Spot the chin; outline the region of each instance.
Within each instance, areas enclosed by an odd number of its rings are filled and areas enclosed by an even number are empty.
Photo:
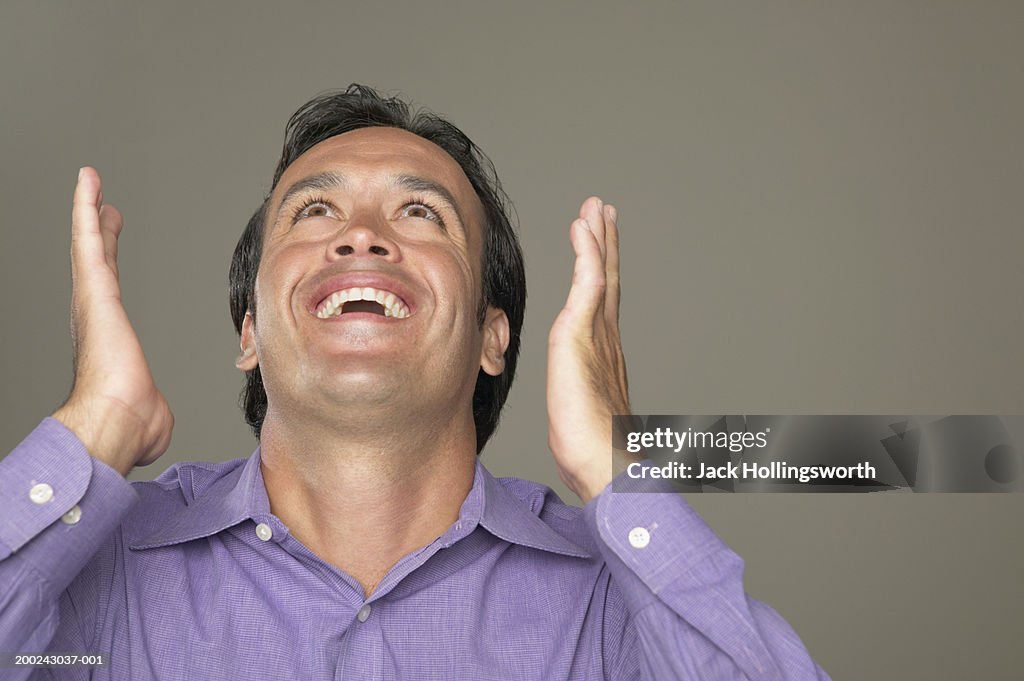
[[[392,403],[410,394],[410,383],[408,379],[403,380],[396,376],[377,371],[368,372],[349,372],[331,377],[323,387],[323,392],[328,395],[332,403],[360,405],[380,405]]]

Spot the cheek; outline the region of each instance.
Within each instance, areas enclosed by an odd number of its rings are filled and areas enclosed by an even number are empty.
[[[310,257],[309,248],[302,248],[297,245],[290,245],[273,249],[270,253],[264,252],[257,273],[257,287],[262,293],[265,300],[269,300],[268,296],[273,297],[287,287],[301,274],[304,262],[308,264]]]
[[[469,305],[475,310],[476,302],[480,293],[479,276],[463,254],[455,256],[449,254],[445,258],[433,260],[430,276],[434,281],[439,297],[450,300],[457,305],[458,311]]]
[[[254,304],[259,319],[271,322],[287,312],[282,306],[291,306],[290,293],[294,287],[295,273],[298,269],[294,258],[288,259],[286,253],[278,252],[269,255],[265,254],[260,263],[254,288]]]

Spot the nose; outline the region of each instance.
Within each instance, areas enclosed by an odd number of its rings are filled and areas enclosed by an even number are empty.
[[[395,240],[391,237],[389,228],[385,224],[374,222],[364,218],[357,220],[352,220],[334,236],[328,246],[327,258],[334,260],[340,257],[374,256],[382,258],[390,262],[398,262],[401,258],[400,248]]]

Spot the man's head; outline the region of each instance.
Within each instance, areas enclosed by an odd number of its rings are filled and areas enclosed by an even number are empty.
[[[233,321],[245,344],[257,319],[268,315],[282,321],[298,316],[282,296],[312,299],[338,276],[353,272],[386,277],[380,289],[402,288],[422,306],[423,317],[412,316],[389,325],[382,320],[349,318],[322,321],[323,326],[306,326],[312,319],[296,320],[295,333],[305,337],[316,328],[340,333],[336,344],[346,344],[346,351],[368,346],[368,338],[379,330],[392,335],[397,360],[421,351],[424,362],[435,362],[429,351],[452,352],[469,316],[482,341],[472,398],[478,453],[493,433],[514,376],[525,306],[525,275],[521,251],[509,216],[510,204],[487,157],[457,128],[430,112],[414,112],[397,98],[384,98],[369,88],[353,84],[345,92],[317,97],[299,109],[287,124],[285,145],[268,196],[250,220],[236,248],[230,270],[230,304]],[[247,421],[259,438],[268,404],[261,368],[252,362],[241,399]],[[359,380],[358,362],[373,355],[346,355],[348,380]],[[438,378],[473,367],[466,363],[437,367]],[[297,346],[279,338],[278,355],[291,354]],[[265,247],[273,259],[272,269],[260,272]],[[335,206],[324,194],[334,190],[345,205]],[[291,291],[259,291],[258,280],[270,286]],[[433,200],[420,203],[406,200],[424,194]],[[259,314],[257,300],[261,308],[276,301],[278,306]],[[275,344],[264,339],[265,353],[274,352]],[[430,316],[431,329],[416,326]],[[507,344],[502,356],[495,356],[495,348]],[[506,328],[501,344],[495,336]],[[418,343],[401,350],[414,337]],[[454,340],[438,335],[447,332]]]

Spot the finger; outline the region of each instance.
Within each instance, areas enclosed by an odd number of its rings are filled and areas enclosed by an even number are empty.
[[[599,196],[591,196],[584,201],[581,207],[580,214],[580,218],[587,220],[592,232],[596,237],[600,250],[603,259],[605,255],[605,228],[603,212],[603,203]]]
[[[572,223],[570,231],[570,239],[576,255],[571,286],[566,302],[565,309],[574,321],[574,327],[591,329],[599,307],[603,304],[605,292],[605,275],[598,241],[587,221],[580,218]]]
[[[101,236],[103,240],[104,254],[107,265],[114,271],[115,277],[118,276],[117,259],[118,238],[123,227],[123,217],[115,206],[109,204],[105,204],[100,207],[99,214]]]
[[[82,273],[93,267],[104,264],[104,251],[100,228],[98,205],[101,183],[98,173],[90,167],[84,167],[80,171],[74,194],[72,216],[72,266]]]
[[[617,325],[619,321],[620,297],[619,244],[619,237],[617,223],[617,211],[615,207],[609,204],[605,206],[606,244],[605,270],[606,274],[605,316],[608,321]]]

